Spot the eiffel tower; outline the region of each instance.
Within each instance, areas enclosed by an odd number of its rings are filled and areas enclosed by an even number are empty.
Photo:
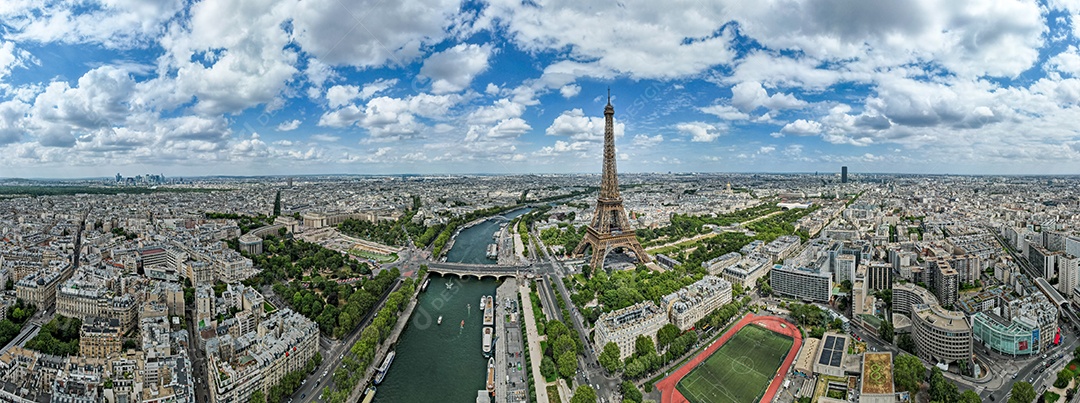
[[[639,261],[645,263],[651,261],[636,238],[636,234],[627,217],[619,192],[615,156],[613,120],[614,109],[610,102],[610,89],[608,95],[608,102],[605,108],[604,159],[601,186],[594,216],[581,243],[574,250],[574,256],[581,256],[589,246],[592,250],[592,256],[590,260],[590,267],[597,269],[601,268],[608,253],[620,247],[633,251]]]

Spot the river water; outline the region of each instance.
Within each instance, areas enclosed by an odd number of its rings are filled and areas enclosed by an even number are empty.
[[[490,219],[463,230],[458,235],[453,246],[447,253],[447,262],[479,264],[497,264],[496,260],[487,258],[486,253],[488,244],[494,243],[493,234],[499,230],[501,224],[508,221]],[[523,208],[504,214],[507,219],[511,220],[532,210],[528,208]]]
[[[385,379],[377,388],[375,403],[440,403],[475,402],[477,391],[485,389],[487,361],[482,354],[482,313],[479,309],[480,298],[484,295],[494,295],[498,283],[489,278],[479,282],[474,278],[443,277],[433,275],[426,291],[419,294],[418,303],[395,347],[396,357]],[[497,262],[486,258],[486,246],[493,242],[492,234],[499,229],[500,220],[488,220],[461,231],[447,257],[449,262],[492,264]],[[511,219],[525,213],[528,209],[521,209],[504,215]],[[441,326],[435,323],[441,315],[443,319]]]

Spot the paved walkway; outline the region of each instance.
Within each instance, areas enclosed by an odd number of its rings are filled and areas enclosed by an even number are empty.
[[[741,329],[748,324],[760,325],[772,331],[792,337],[794,342],[785,359],[777,371],[777,375],[771,381],[760,402],[771,402],[782,384],[784,378],[802,344],[801,334],[796,326],[781,318],[772,316],[759,316],[749,312],[745,317],[703,351],[667,377],[656,384],[656,388],[661,392],[661,403],[686,403],[690,402],[675,388],[679,381],[688,373],[700,363],[709,357]]]
[[[535,391],[538,403],[548,403],[549,399],[546,388],[546,384],[540,370],[540,362],[543,357],[539,342],[540,342],[530,298],[530,289],[527,282],[523,282],[518,288],[521,299],[521,307],[520,311],[524,314],[533,381],[535,386]]]

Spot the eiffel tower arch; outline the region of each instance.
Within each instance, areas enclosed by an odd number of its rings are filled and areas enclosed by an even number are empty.
[[[609,90],[608,102],[604,110],[605,124],[602,177],[600,190],[594,215],[583,239],[575,249],[573,255],[582,256],[587,249],[591,248],[592,254],[589,265],[594,268],[602,268],[608,254],[620,247],[632,251],[640,262],[647,263],[650,259],[638,241],[634,229],[627,217],[619,191],[615,155],[613,120],[614,109],[610,102],[610,92]]]

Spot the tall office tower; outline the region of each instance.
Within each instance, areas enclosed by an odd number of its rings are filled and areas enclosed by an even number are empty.
[[[594,268],[601,268],[608,253],[620,247],[633,251],[640,262],[650,262],[649,258],[636,238],[636,234],[627,217],[619,192],[615,156],[613,116],[614,112],[609,93],[608,102],[604,110],[605,122],[602,180],[594,216],[581,243],[574,249],[574,255],[582,255],[588,246],[593,250],[589,265]]]
[[[841,183],[848,183],[848,167],[846,166],[842,166],[841,177]]]

